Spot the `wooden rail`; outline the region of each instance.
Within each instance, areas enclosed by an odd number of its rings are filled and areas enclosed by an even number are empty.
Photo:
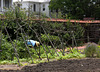
[[[100,20],[75,20],[63,19],[51,19],[47,18],[49,19],[44,19],[44,20],[54,22],[69,22],[69,21],[73,23],[91,23],[89,24],[94,23],[100,23]],[[35,20],[41,20],[43,19],[32,19]]]
[[[72,20],[66,19],[59,19],[49,18],[45,18],[44,20],[52,22],[69,22],[70,21],[72,23],[82,23],[86,24],[87,23],[91,24],[94,23],[92,24],[96,23],[94,24],[100,23],[100,20],[74,20],[70,19]],[[44,19],[34,19],[30,18],[33,20],[37,20],[35,21],[42,20]],[[7,18],[5,17],[0,17],[1,20]]]

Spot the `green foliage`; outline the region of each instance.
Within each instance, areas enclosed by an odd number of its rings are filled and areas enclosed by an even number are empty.
[[[71,21],[67,22],[66,30],[67,28],[66,32],[67,31],[63,36],[64,39],[69,40],[73,38],[79,39],[83,37],[84,35],[85,30],[84,29],[80,24],[77,23],[73,24],[69,22]]]
[[[52,41],[59,42],[59,37],[57,36],[52,35],[48,34],[47,35],[45,34],[41,34],[41,38],[42,42],[44,42],[49,43],[50,39]]]
[[[13,64],[17,64],[17,61],[13,60],[15,61],[7,60],[3,60],[5,61],[0,61],[0,64],[2,65],[9,64],[7,65]]]
[[[57,55],[55,52],[55,50],[48,44],[50,41],[51,40],[54,43],[58,46],[60,45],[60,37],[61,38],[66,41],[67,39],[71,39],[72,37],[71,31],[73,31],[74,34],[76,38],[79,38],[83,36],[82,33],[83,35],[83,30],[84,30],[81,26],[81,25],[76,24],[74,25],[70,23],[70,20],[66,25],[62,23],[50,23],[44,20],[45,21],[35,21],[30,18],[27,20],[26,14],[24,10],[19,8],[20,7],[15,7],[13,10],[12,8],[8,9],[8,10],[4,15],[6,16],[5,20],[0,21],[0,26],[3,22],[6,27],[13,42],[10,42],[8,37],[4,28],[4,25],[3,28],[4,35],[2,39],[2,43],[1,48],[2,52],[0,52],[0,59],[2,60],[6,60],[3,62],[1,62],[1,64],[5,64],[9,62],[10,64],[10,60],[13,60],[12,63],[16,63],[17,61],[16,57],[15,59],[15,54],[14,49],[12,45],[12,44],[13,43],[13,45],[14,45],[16,49],[21,62],[25,61],[30,62],[31,62],[31,59],[28,57],[30,57],[26,47],[25,46],[24,42],[22,38],[22,35],[21,30],[19,24],[20,24],[22,29],[24,30],[23,35],[25,38],[26,39],[33,39],[38,40],[35,33],[31,29],[30,30],[28,25],[30,25],[31,28],[32,26],[32,29],[36,31],[37,35],[41,35],[41,39],[44,46],[44,47],[41,44],[40,49],[40,57],[44,59],[43,61],[41,60],[39,60],[39,47],[30,48],[29,46],[29,49],[30,53],[35,61],[33,62],[37,63],[44,62],[47,57],[47,53],[50,59],[56,59]],[[82,55],[76,51],[73,51],[73,53],[67,54],[66,53],[64,57],[61,52],[58,52],[60,56],[58,58],[62,59],[71,58],[80,58],[84,55]],[[44,27],[47,33],[47,36],[45,33],[42,29],[40,25],[40,23]],[[61,11],[58,16],[60,19],[62,16]],[[61,37],[58,36],[58,34],[61,36]],[[49,41],[49,37],[51,39]],[[66,43],[65,41],[64,45]],[[18,37],[17,35],[18,32]],[[0,27],[1,29],[1,25]],[[45,47],[45,49],[43,48]],[[69,32],[71,33],[68,33]]]
[[[26,13],[24,9],[22,9],[17,6],[13,9],[12,7],[8,9],[6,9],[7,11],[3,14],[5,15],[7,19],[17,19],[15,18],[22,19],[26,19],[27,17],[26,18]]]
[[[28,58],[29,56],[29,54],[27,48],[26,48],[24,43],[23,40],[15,40],[14,39],[13,44],[16,45],[16,48],[19,58]]]
[[[18,63],[17,58],[15,58],[15,56],[13,61],[11,60],[0,60],[0,64],[2,65],[9,64],[7,65],[13,64],[17,64]]]
[[[56,23],[52,23],[46,24],[48,23],[43,24],[43,26],[48,34],[49,37],[48,39],[47,35],[44,34],[46,33],[42,33],[41,36],[42,43],[43,41],[47,43],[49,42],[49,38],[50,38],[50,40],[59,45],[60,43],[60,39],[64,41],[63,42],[69,41],[70,40],[74,37],[76,38],[74,39],[79,39],[83,37],[84,35],[84,31],[85,33],[84,27],[80,26],[82,25],[77,23],[73,24],[71,23],[70,20],[65,24],[61,23],[54,22]],[[54,38],[56,39],[53,39]]]
[[[54,30],[54,32],[60,33],[62,31],[66,28],[63,24],[64,23],[60,23],[54,22],[56,23],[50,23],[48,26],[48,28],[50,28]],[[49,25],[50,25],[50,26],[49,27]],[[60,30],[61,30],[61,31],[60,32]]]
[[[85,53],[86,57],[100,57],[100,47],[99,47],[94,43],[88,43],[85,49]]]
[[[100,3],[95,6],[96,7],[94,17],[95,15],[96,19],[100,19]]]
[[[62,15],[62,13],[59,9],[57,14],[57,12],[51,12],[51,17],[57,19],[55,18],[62,19],[65,17]]]
[[[50,52],[51,53],[54,55],[55,51],[52,47],[51,49],[51,46],[48,46],[48,47],[45,45],[44,44],[45,48],[43,47],[44,46],[40,46],[40,51],[41,55],[40,53],[41,57],[42,58],[46,58],[47,57],[46,53],[49,55],[47,56],[51,56]],[[47,49],[46,50],[45,52],[45,50]]]
[[[0,53],[0,58],[1,60],[12,59],[13,53],[13,48],[11,43],[6,40],[6,37],[3,36],[2,40],[1,49],[2,51]]]
[[[0,59],[3,60],[13,60],[15,56],[14,47],[13,48],[12,43],[6,39],[9,39],[3,35],[1,47],[0,51],[1,49],[2,51],[0,53]],[[29,57],[29,54],[23,42],[24,41],[19,40],[21,41],[17,40],[15,40],[14,39],[13,44],[15,46],[19,56],[19,58],[25,58]]]
[[[75,49],[73,49],[72,52],[68,53],[67,55],[67,53],[63,56],[60,52],[60,56],[56,57],[58,60],[65,59],[76,58],[80,59],[81,58],[85,58],[85,55],[80,53]]]
[[[64,14],[68,14],[68,16],[72,19],[83,19],[85,17],[89,17],[100,18],[99,11],[100,13],[100,2],[99,4],[97,0],[51,0],[49,7],[51,10],[59,10],[59,8],[62,12],[62,14],[66,15]]]

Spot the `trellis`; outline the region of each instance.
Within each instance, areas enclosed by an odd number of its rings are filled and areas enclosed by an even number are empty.
[[[84,35],[84,37],[80,39],[76,39],[78,40],[86,42],[96,42],[96,44],[99,40],[100,42],[100,20],[96,20],[92,21],[88,20],[90,21],[85,20],[87,21],[82,20],[78,21],[79,20],[72,20],[71,23],[76,24],[76,23],[81,24],[82,28],[83,26],[85,30]],[[60,21],[58,21],[59,19],[56,21],[59,23],[64,23],[66,26],[66,22],[64,20]],[[51,20],[51,22],[52,22],[52,21]],[[54,20],[54,22],[55,22],[55,21]]]
[[[38,35],[41,35],[41,32],[39,33],[36,32],[34,28],[35,27],[31,27],[30,24],[29,24],[25,22],[22,22],[25,24],[23,25],[19,24],[18,21],[18,20],[23,21],[21,19],[16,19],[16,23],[17,27],[15,32],[13,33],[16,34],[16,39],[18,39],[18,33],[22,33],[21,34],[23,41],[24,42],[30,57],[32,61],[33,64],[33,59],[31,53],[30,53],[28,45],[26,43],[26,38],[28,41],[29,38],[27,34],[29,33],[26,33],[23,27],[26,26],[28,26],[27,29],[32,31],[36,36],[36,37],[44,49],[45,53],[46,52],[47,59],[49,62],[48,52],[47,54],[46,49],[44,45],[45,44],[49,51],[50,54],[52,55],[52,54],[49,49],[47,45],[46,44],[47,43],[42,43],[41,38],[42,37]],[[13,50],[14,48],[15,55],[17,58],[19,64],[20,66],[20,63],[17,50],[16,49],[16,45],[13,44],[11,37],[9,33],[5,24],[4,23],[4,22],[1,24],[1,33],[0,37],[1,35],[0,42],[0,46],[1,48],[2,36],[2,28],[4,28],[5,32],[6,32],[9,39],[12,44]],[[52,47],[52,49],[54,49],[56,54],[59,56],[59,55],[56,48],[58,48],[54,45],[56,44],[52,42],[48,35],[48,32],[46,31],[47,27],[46,26],[42,26],[44,25],[40,22],[42,21],[38,21],[38,23],[40,27],[40,30],[41,28],[42,32],[44,32],[44,33],[47,37],[48,38],[50,43]],[[74,46],[77,46],[76,38],[75,37],[73,31],[60,31],[63,33],[70,33],[72,42],[72,48],[74,48]],[[64,42],[62,38],[62,35],[58,34],[57,36],[59,37],[59,41],[61,45],[62,50],[60,50],[64,56],[65,54],[65,52]],[[38,57],[39,55],[40,61],[41,59],[40,52],[38,53],[35,48],[35,52],[36,50]],[[1,21],[3,21],[6,19],[2,20],[1,18]],[[45,23],[45,21],[42,22]],[[65,43],[67,43],[67,39],[66,42]],[[55,31],[54,32],[55,34]]]
[[[100,41],[100,23],[90,23],[86,24],[82,24],[85,29],[84,38],[82,39],[86,42],[96,42],[96,43]]]

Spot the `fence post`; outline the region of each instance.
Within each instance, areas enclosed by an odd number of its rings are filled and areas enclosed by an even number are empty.
[[[89,32],[87,32],[87,37],[88,43],[90,41],[89,34]]]
[[[2,23],[0,24],[1,26],[0,37],[0,48],[1,50],[2,38]],[[2,20],[1,19],[1,21],[2,21]]]

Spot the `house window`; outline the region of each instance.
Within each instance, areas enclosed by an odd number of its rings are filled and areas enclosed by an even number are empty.
[[[45,8],[43,8],[43,11],[45,11]]]
[[[43,11],[45,11],[45,4],[43,4]]]
[[[8,8],[9,8],[9,0],[5,0],[5,7]]]
[[[34,4],[33,7],[34,13],[36,10],[36,4]]]

